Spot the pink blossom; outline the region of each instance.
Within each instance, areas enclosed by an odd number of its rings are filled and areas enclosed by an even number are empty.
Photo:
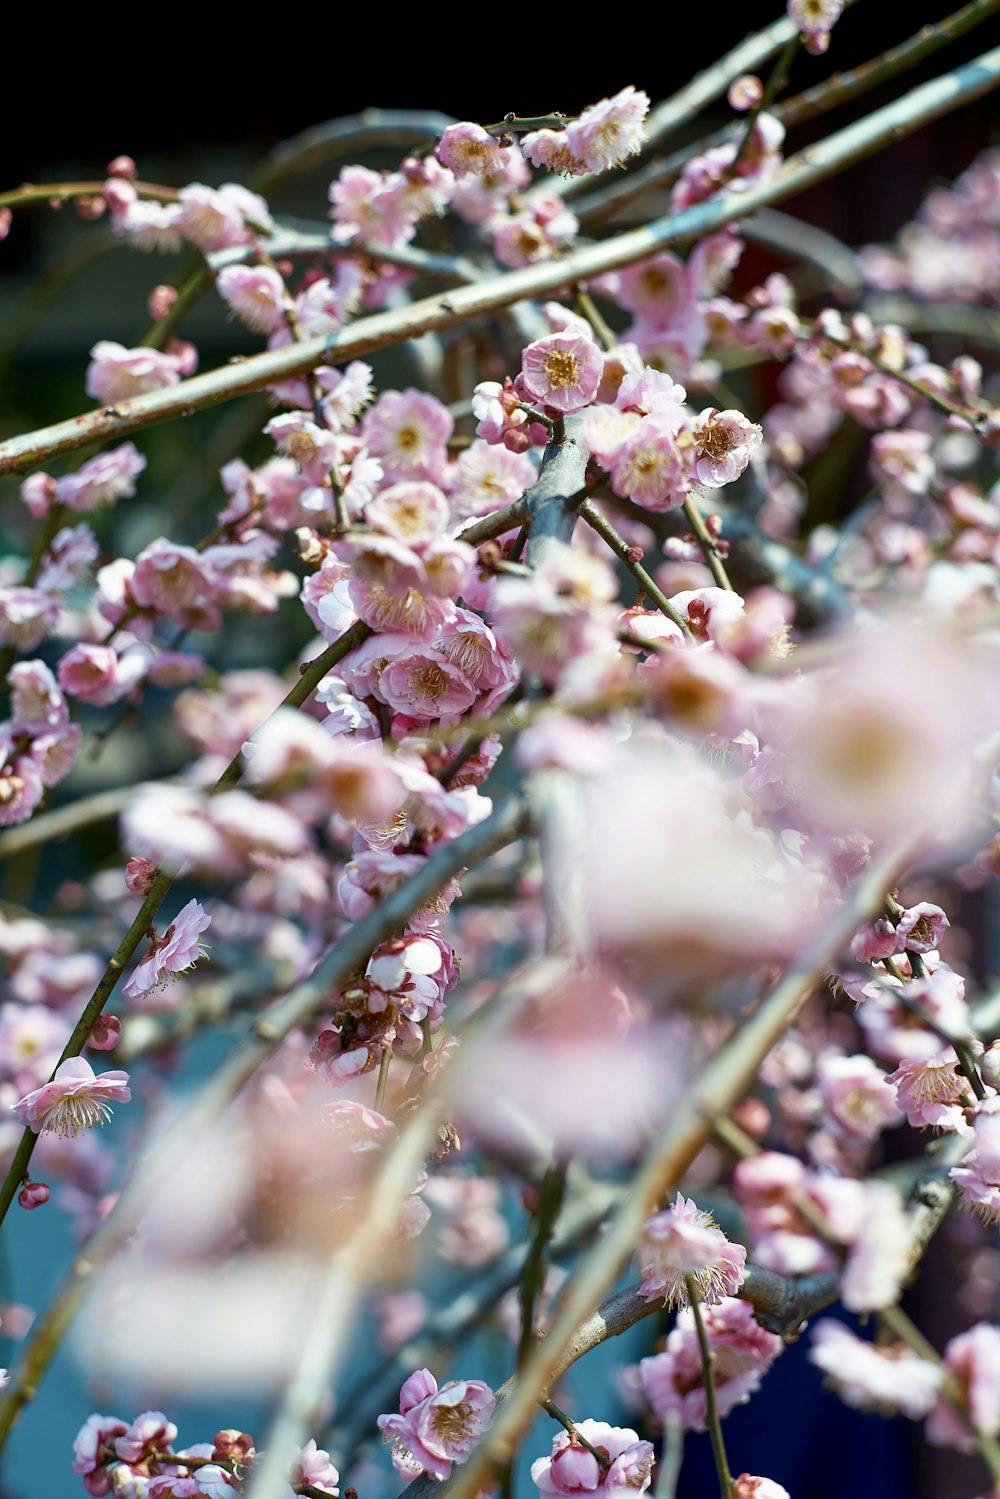
[[[123,988],[123,993],[132,999],[148,994],[152,989],[164,987],[170,979],[192,967],[205,954],[200,937],[212,921],[198,901],[191,899],[180,911],[161,938],[155,938],[149,950],[140,962]]]
[[[12,826],[28,820],[43,798],[46,783],[38,767],[29,755],[18,755],[7,759],[0,769],[0,826]],[[4,756],[9,755],[9,730],[0,740],[0,751]]]
[[[896,927],[896,952],[907,950],[923,954],[938,948],[944,935],[950,925],[949,919],[941,907],[925,902],[921,902],[902,913]]]
[[[97,706],[106,706],[120,700],[134,686],[134,682],[119,675],[119,658],[113,647],[91,644],[79,644],[74,646],[60,659],[57,670],[60,685],[70,696]]]
[[[644,122],[650,103],[648,94],[629,85],[613,96],[585,109],[577,119],[568,124],[566,132],[571,152],[592,172],[600,172],[620,164],[630,156],[640,151],[645,137]]]
[[[537,423],[529,425],[528,413],[522,409],[520,398],[515,391],[508,376],[503,385],[493,382],[481,382],[474,389],[472,399],[472,411],[477,423],[477,435],[489,444],[503,444],[512,451],[523,454],[534,442],[533,428],[538,428],[538,441],[545,441],[546,430]]]
[[[178,383],[181,377],[178,360],[175,356],[147,347],[128,349],[115,342],[103,340],[93,346],[86,379],[86,394],[104,404],[111,404],[146,392],[165,388]]]
[[[284,323],[285,285],[277,271],[267,266],[234,265],[225,267],[216,276],[216,288],[233,313],[253,332],[272,334]]]
[[[450,496],[453,515],[464,518],[488,514],[519,499],[535,481],[536,471],[530,459],[523,453],[477,439],[460,455],[456,467]]]
[[[84,1486],[88,1493],[99,1499],[111,1492],[111,1485],[105,1475],[106,1464],[114,1457],[114,1440],[128,1429],[126,1423],[115,1417],[91,1415],[75,1437],[72,1470],[74,1474],[84,1479]]]
[[[444,478],[447,464],[447,444],[455,423],[446,408],[435,397],[411,388],[400,391],[392,390],[384,392],[364,416],[362,430],[367,450],[381,461],[387,480],[420,479],[438,483]]]
[[[40,589],[55,593],[66,592],[85,577],[91,565],[97,558],[99,549],[93,533],[85,523],[74,527],[66,527],[57,532],[42,560],[36,579],[36,586]]]
[[[731,1244],[716,1226],[710,1214],[697,1208],[694,1202],[678,1193],[672,1208],[653,1215],[644,1224],[636,1255],[644,1280],[638,1291],[647,1300],[663,1298],[666,1307],[689,1304],[688,1277],[693,1282],[698,1301],[714,1305],[725,1297],[735,1295],[745,1276],[746,1251],[742,1246]]]
[[[595,397],[602,373],[603,363],[600,351],[592,339],[580,333],[567,332],[548,335],[528,345],[522,353],[522,379],[527,395],[562,414],[574,412],[588,405]]]
[[[310,1439],[300,1451],[293,1462],[288,1474],[289,1484],[296,1485],[308,1484],[334,1496],[339,1495],[339,1473],[331,1461],[328,1451],[318,1449],[315,1439]]]
[[[35,734],[64,727],[68,714],[64,697],[50,669],[40,660],[16,662],[9,671],[7,680],[11,690],[11,718],[17,729]]]
[[[471,707],[478,695],[476,687],[462,671],[438,651],[428,648],[411,651],[405,658],[390,663],[380,677],[379,690],[385,701],[396,711],[425,722],[456,717]]]
[[[873,1409],[885,1414],[901,1414],[918,1421],[931,1409],[941,1384],[942,1372],[937,1366],[921,1358],[901,1342],[892,1345],[874,1344],[858,1337],[841,1323],[831,1318],[823,1318],[813,1327],[809,1357],[822,1371],[846,1404],[863,1409]]]
[[[130,893],[143,900],[149,892],[158,872],[156,866],[148,859],[138,856],[134,856],[128,860],[125,872],[125,880],[126,886]]]
[[[261,232],[268,232],[273,226],[266,202],[258,195],[238,184],[226,183],[216,190],[196,182],[181,189],[178,196],[181,207],[179,226],[186,237],[201,250],[210,252],[250,243]]]
[[[957,1055],[949,1048],[935,1057],[904,1059],[897,1070],[887,1078],[895,1086],[898,1106],[903,1110],[909,1123],[915,1127],[929,1126],[954,1130],[966,1134],[972,1133],[966,1122],[962,1100],[969,1087],[967,1080],[960,1072]]]
[[[980,1323],[951,1339],[944,1350],[944,1365],[961,1392],[962,1402],[975,1432],[994,1439],[1000,1434],[1000,1328],[990,1323]],[[936,1445],[953,1447],[962,1452],[972,1452],[975,1448],[974,1436],[964,1421],[943,1398],[939,1399],[928,1419],[926,1430],[928,1439]]]
[[[654,512],[666,512],[682,505],[690,485],[681,453],[678,447],[672,418],[659,415],[649,415],[643,418],[618,451],[610,473],[612,488],[616,494]]]
[[[628,1428],[618,1428],[601,1421],[586,1419],[574,1423],[578,1432],[594,1448],[605,1455],[609,1465],[603,1468],[592,1451],[576,1442],[569,1432],[562,1430],[553,1438],[551,1455],[534,1460],[530,1476],[543,1494],[566,1496],[570,1499],[578,1499],[581,1494],[603,1496],[626,1489],[642,1494],[649,1486],[654,1458],[653,1446]]]
[[[545,168],[551,172],[566,176],[584,176],[589,169],[585,162],[578,158],[572,150],[566,130],[541,129],[521,135],[520,144],[523,155],[535,168]]]
[[[33,650],[43,638],[54,630],[59,617],[60,601],[39,589],[25,586],[0,584],[0,644],[12,645],[23,652]]]
[[[732,1495],[734,1499],[792,1499],[787,1490],[773,1479],[744,1473],[733,1480]]]
[[[988,1104],[978,1110],[973,1120],[973,1147],[963,1158],[961,1165],[952,1168],[949,1175],[957,1184],[966,1204],[972,1207],[987,1221],[1000,1222],[1000,1113],[994,1112],[992,1105]]]
[[[195,628],[217,628],[220,617],[215,604],[220,582],[203,554],[190,547],[159,538],[147,546],[137,557],[131,587],[136,603]]]
[[[131,498],[135,493],[135,478],[145,470],[147,460],[130,441],[117,448],[101,454],[85,462],[73,473],[63,476],[55,481],[55,496],[58,502],[77,512],[89,511],[123,498]]]
[[[404,1382],[400,1392],[400,1414],[379,1415],[377,1425],[396,1439],[393,1455],[394,1463],[405,1477],[422,1470],[439,1479],[449,1478],[454,1464],[465,1460],[488,1425],[495,1403],[495,1397],[487,1385],[477,1380],[451,1380],[441,1387],[427,1369],[417,1371]]]
[[[865,1054],[852,1056],[835,1055],[822,1058],[817,1067],[817,1079],[824,1104],[833,1122],[850,1137],[867,1141],[873,1140],[887,1126],[901,1122],[894,1091],[881,1068]]]
[[[713,1354],[719,1414],[722,1418],[759,1388],[762,1378],[784,1347],[781,1338],[759,1327],[749,1303],[728,1297],[716,1306],[705,1307],[701,1313]],[[685,1430],[705,1429],[706,1409],[700,1349],[691,1308],[681,1308],[674,1327],[668,1335],[664,1352],[640,1361],[642,1385],[653,1411],[660,1417],[676,1411]]]
[[[498,1183],[483,1177],[464,1177],[440,1174],[431,1177],[426,1190],[426,1198],[432,1208],[435,1222],[438,1226],[438,1245],[440,1254],[448,1263],[476,1267],[487,1265],[506,1249],[511,1237],[507,1224],[499,1211],[500,1191]]]
[[[843,0],[788,0],[786,8],[789,19],[796,25],[806,38],[829,32],[840,17],[843,10]]]
[[[687,434],[693,445],[695,478],[702,487],[718,488],[732,482],[744,472],[753,454],[762,444],[763,430],[759,425],[751,422],[739,411],[705,408],[693,422]]]
[[[501,147],[498,140],[477,124],[470,122],[460,122],[449,126],[445,129],[435,151],[436,159],[458,177],[481,176],[498,170],[501,164]]]
[[[540,193],[532,197],[529,207],[516,212],[498,211],[489,218],[486,227],[490,236],[494,255],[502,266],[516,268],[547,260],[571,242],[578,230],[578,222],[563,200],[555,194]]]
[[[95,1075],[89,1063],[81,1057],[70,1057],[58,1066],[52,1080],[20,1100],[11,1108],[19,1122],[36,1133],[51,1132],[62,1138],[75,1137],[96,1125],[103,1125],[111,1116],[111,1102],[127,1102],[131,1097],[127,1073],[117,1070]]]
[[[896,929],[887,917],[881,916],[858,931],[852,939],[850,949],[851,955],[856,961],[870,963],[893,955],[897,950]]]
[[[422,543],[426,543],[443,532],[450,518],[448,503],[442,491],[434,484],[423,481],[403,481],[380,490],[365,509],[365,520],[370,525],[419,551]]]
[[[169,1449],[178,1435],[177,1427],[160,1411],[147,1411],[136,1418],[115,1440],[115,1449],[119,1458],[131,1464],[136,1464],[146,1460],[155,1452]]]

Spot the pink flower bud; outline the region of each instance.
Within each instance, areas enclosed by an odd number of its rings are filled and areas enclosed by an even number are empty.
[[[149,859],[137,856],[129,859],[126,866],[125,877],[126,885],[130,893],[141,899],[148,894],[157,875],[157,868]]]
[[[131,156],[123,154],[115,157],[108,165],[107,172],[109,177],[135,178],[137,174],[137,165]]]
[[[33,1210],[44,1205],[49,1201],[51,1194],[49,1186],[41,1182],[27,1182],[20,1190],[18,1194],[18,1203],[25,1210]]]
[[[758,105],[763,97],[763,86],[761,81],[757,76],[750,74],[744,74],[733,81],[728,90],[727,99],[733,109],[741,112],[750,110]]]
[[[115,1016],[101,1014],[96,1020],[88,1038],[87,1044],[90,1049],[105,1051],[112,1050],[118,1044],[121,1034],[121,1025],[119,1019]]]
[[[158,321],[165,317],[177,301],[178,293],[177,288],[167,285],[158,285],[151,290],[147,299],[147,309],[150,316],[154,321]]]

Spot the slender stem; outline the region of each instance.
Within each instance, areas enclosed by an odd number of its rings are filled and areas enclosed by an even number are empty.
[[[549,1168],[546,1172],[540,1188],[535,1231],[529,1249],[519,1290],[521,1325],[517,1357],[518,1367],[522,1366],[536,1341],[534,1327],[536,1305],[544,1284],[546,1254],[564,1198],[566,1182],[566,1164],[560,1163]]]
[[[570,1417],[548,1397],[539,1402],[544,1410],[564,1428],[570,1436],[573,1444],[582,1447],[593,1455],[597,1461],[602,1473],[606,1473],[610,1465],[609,1455],[595,1446],[583,1435]]]
[[[1000,73],[1000,47],[920,87],[792,157],[772,179],[739,193],[726,193],[643,227],[575,251],[563,259],[511,271],[484,282],[361,319],[333,336],[319,337],[199,374],[163,390],[148,393],[0,443],[0,473],[25,471],[56,455],[192,412],[304,373],[322,363],[342,363],[430,331],[436,331],[529,298],[536,298],[649,256],[670,245],[700,238],[767,205],[794,195],[994,88]]]
[[[84,197],[103,197],[105,182],[103,178],[99,181],[75,181],[45,184],[26,183],[15,189],[0,192],[0,207],[17,208],[39,203],[63,202]],[[165,203],[177,202],[180,190],[171,187],[139,181],[131,183],[139,198]]]
[[[722,561],[716,549],[715,539],[707,526],[699,508],[693,499],[689,498],[683,504],[684,513],[698,541],[706,562],[718,587],[728,591],[735,591]]]
[[[642,591],[651,599],[664,615],[687,635],[691,634],[685,619],[667,597],[642,565],[640,549],[630,546],[620,535],[592,501],[588,499],[579,505],[579,514],[605,542],[631,573]]]
[[[742,136],[733,159],[724,174],[724,181],[728,181],[734,176],[747,149],[758,118],[762,112],[769,110],[775,96],[787,81],[788,71],[801,43],[801,36],[797,33],[785,43],[769,76],[761,98],[751,110],[746,119]]]
[[[502,509],[473,521],[456,533],[456,538],[469,544],[475,546],[494,539],[523,524],[527,516],[527,507],[523,497]]]
[[[392,1046],[386,1046],[382,1053],[379,1066],[374,1105],[375,1112],[384,1113],[384,1104],[392,1053]]]
[[[706,1422],[711,1438],[713,1453],[722,1499],[732,1499],[733,1481],[728,1462],[717,1402],[714,1369],[715,1357],[706,1333],[696,1287],[692,1276],[685,1276],[690,1307],[695,1324],[700,1351],[706,1406]]]

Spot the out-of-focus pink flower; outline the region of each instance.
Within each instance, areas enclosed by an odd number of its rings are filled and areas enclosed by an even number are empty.
[[[762,1378],[784,1347],[781,1338],[759,1327],[748,1302],[727,1297],[716,1306],[706,1307],[701,1314],[713,1354],[719,1413],[722,1418],[759,1388]],[[676,1411],[685,1430],[703,1430],[706,1425],[706,1408],[700,1348],[691,1308],[681,1308],[673,1329],[668,1335],[664,1352],[640,1361],[642,1385],[654,1412],[661,1417]]]
[[[429,1370],[418,1370],[404,1382],[400,1392],[400,1414],[379,1415],[378,1427],[396,1438],[393,1454],[394,1465],[402,1475],[411,1477],[421,1470],[442,1481],[450,1476],[453,1465],[465,1460],[488,1425],[495,1403],[493,1392],[482,1381],[453,1379],[440,1388]]]
[[[823,1318],[813,1327],[809,1357],[821,1370],[846,1404],[863,1409],[873,1409],[887,1415],[900,1413],[916,1421],[925,1416],[933,1405],[942,1381],[942,1372],[938,1366],[921,1358],[904,1344],[877,1345],[860,1338],[843,1324],[831,1318]]]
[[[756,75],[744,74],[733,81],[727,92],[727,101],[733,109],[742,112],[754,108],[762,100],[764,91],[762,82]]]
[[[104,1124],[111,1116],[111,1103],[127,1102],[131,1097],[127,1072],[115,1070],[96,1075],[88,1062],[81,1057],[70,1057],[58,1066],[52,1081],[28,1094],[11,1108],[20,1123],[35,1133],[50,1132],[63,1138],[76,1137],[87,1129]]]
[[[742,1246],[731,1244],[708,1213],[697,1208],[693,1201],[678,1194],[672,1207],[649,1218],[643,1227],[636,1256],[644,1279],[639,1291],[648,1300],[663,1298],[666,1307],[689,1304],[687,1277],[693,1281],[698,1301],[714,1305],[725,1297],[735,1295],[745,1276],[746,1249]]]
[[[973,1147],[964,1157],[961,1165],[952,1168],[950,1176],[958,1185],[965,1203],[973,1208],[987,1221],[1000,1222],[1000,1115],[988,1104],[986,1108],[978,1110],[973,1120]]]
[[[130,998],[137,998],[165,985],[171,978],[193,966],[205,954],[200,937],[212,920],[197,900],[191,899],[180,911],[161,938],[154,939],[150,949],[137,966],[127,983],[123,987],[123,993]]]
[[[568,331],[549,335],[530,344],[523,350],[521,380],[528,396],[563,414],[577,411],[590,404],[596,395],[603,368],[602,354],[593,339],[579,332]]]
[[[949,1341],[944,1352],[944,1365],[961,1392],[962,1400],[974,1430],[984,1436],[995,1439],[1000,1433],[1000,1328],[990,1323],[980,1323]],[[937,1445],[953,1447],[962,1452],[975,1450],[975,1439],[966,1424],[948,1402],[940,1397],[928,1420],[926,1430],[928,1439]]]
[[[852,1056],[832,1055],[821,1059],[817,1067],[817,1079],[824,1104],[834,1124],[851,1139],[871,1141],[887,1126],[902,1122],[894,1091],[881,1068],[865,1054]]]
[[[86,379],[86,394],[107,405],[153,390],[165,388],[179,382],[181,375],[177,358],[170,354],[146,347],[129,349],[113,341],[103,340],[93,346]]]
[[[447,443],[453,431],[454,422],[446,407],[434,397],[412,388],[385,391],[365,415],[362,426],[365,443],[369,453],[380,460],[387,480],[418,479],[439,483],[445,476],[447,461]]]
[[[261,232],[268,232],[273,226],[265,199],[238,184],[226,183],[216,190],[200,183],[193,183],[181,189],[178,196],[181,207],[179,226],[186,237],[201,250],[209,252],[249,243]]]
[[[551,1455],[534,1460],[530,1476],[543,1494],[565,1496],[569,1499],[579,1499],[580,1495],[604,1496],[625,1490],[642,1493],[649,1487],[655,1452],[650,1442],[640,1440],[636,1432],[628,1428],[618,1428],[601,1421],[586,1419],[574,1423],[578,1432],[591,1446],[606,1456],[609,1464],[603,1469],[596,1456],[563,1429],[553,1438]]]
[[[277,271],[267,266],[234,265],[225,267],[216,276],[216,289],[233,313],[250,331],[271,334],[283,324],[285,290],[283,281]]]

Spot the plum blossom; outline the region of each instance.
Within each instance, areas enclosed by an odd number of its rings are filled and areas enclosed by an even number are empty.
[[[182,374],[192,372],[184,367],[187,361],[174,354],[144,347],[129,350],[117,342],[102,340],[93,346],[86,379],[86,394],[105,405],[150,391],[166,388],[179,382]]]
[[[792,1499],[787,1490],[773,1479],[744,1473],[733,1480],[732,1493],[733,1499]]]
[[[116,1070],[97,1075],[83,1057],[71,1057],[59,1064],[51,1081],[28,1094],[11,1107],[18,1121],[37,1135],[47,1131],[62,1138],[75,1137],[96,1125],[102,1126],[112,1115],[111,1103],[128,1102],[131,1096],[127,1072]]]
[[[1000,1329],[991,1323],[982,1322],[950,1340],[944,1351],[944,1367],[958,1387],[973,1430],[987,1437],[996,1438],[1000,1433]],[[944,1398],[940,1396],[927,1421],[926,1432],[928,1439],[937,1445],[953,1447],[962,1452],[972,1452],[976,1446],[973,1432]]]
[[[845,1403],[863,1409],[874,1409],[886,1414],[900,1413],[916,1421],[926,1415],[934,1403],[942,1381],[942,1373],[938,1366],[923,1359],[902,1343],[890,1345],[874,1344],[858,1337],[841,1323],[831,1318],[823,1318],[813,1326],[809,1357],[823,1372]]]
[[[181,910],[166,930],[162,938],[154,938],[150,949],[137,966],[127,983],[123,987],[123,993],[131,998],[138,998],[166,985],[173,977],[190,968],[203,956],[205,951],[200,938],[212,920],[197,900],[191,899]]]
[[[579,332],[568,331],[548,335],[529,344],[523,351],[521,381],[528,396],[565,415],[589,405],[596,395],[603,368],[602,354],[593,339]]]
[[[272,334],[281,326],[284,320],[285,287],[280,275],[270,267],[234,265],[225,267],[216,276],[216,288],[233,313],[253,332]]]
[[[1000,1223],[1000,1113],[995,1112],[991,1102],[977,1111],[973,1121],[973,1146],[963,1159],[961,1165],[951,1168],[950,1177],[958,1186],[964,1202],[988,1221]]]
[[[691,443],[694,456],[694,473],[698,483],[707,488],[718,488],[732,482],[744,472],[754,452],[760,447],[763,440],[763,430],[760,425],[751,422],[738,411],[706,408],[694,421],[686,435]]]
[[[435,150],[436,159],[459,179],[469,176],[483,176],[498,170],[501,166],[503,149],[497,139],[479,125],[471,122],[458,122],[446,128]]]
[[[644,1279],[638,1291],[647,1300],[663,1298],[665,1307],[689,1305],[688,1278],[693,1282],[698,1299],[707,1304],[716,1304],[725,1297],[735,1295],[745,1276],[746,1249],[730,1243],[709,1214],[679,1193],[671,1209],[653,1215],[645,1223],[640,1238],[637,1256]]]
[[[759,1388],[762,1378],[784,1347],[781,1338],[760,1328],[747,1301],[725,1297],[718,1305],[705,1307],[701,1315],[713,1354],[719,1414],[722,1418]],[[685,1430],[703,1430],[706,1425],[706,1407],[700,1350],[692,1310],[682,1307],[662,1353],[643,1359],[639,1365],[642,1386],[654,1413],[661,1417],[672,1411],[678,1414]]]
[[[927,1058],[904,1058],[895,1072],[889,1075],[887,1081],[895,1086],[897,1103],[913,1127],[931,1126],[971,1134],[971,1130],[965,1119],[964,1100],[969,1088],[967,1080],[961,1073],[956,1053],[949,1048],[935,1056]]]
[[[600,172],[618,165],[641,150],[644,139],[644,122],[651,102],[645,92],[629,84],[613,96],[585,109],[576,120],[567,124],[566,133],[571,152],[590,172]]]
[[[581,1494],[604,1496],[625,1490],[643,1493],[649,1487],[654,1459],[654,1449],[650,1442],[640,1440],[636,1432],[628,1428],[618,1428],[601,1421],[586,1419],[574,1423],[577,1430],[591,1447],[604,1454],[606,1465],[602,1464],[591,1450],[575,1440],[568,1431],[562,1430],[553,1438],[551,1454],[535,1460],[531,1467],[531,1478],[543,1494],[565,1496],[569,1499],[578,1499]]]
[[[421,1470],[442,1481],[450,1476],[454,1464],[465,1460],[488,1425],[495,1405],[495,1397],[487,1385],[478,1380],[451,1380],[440,1387],[428,1369],[420,1369],[410,1376],[400,1390],[400,1414],[385,1414],[378,1417],[378,1427],[394,1437],[393,1462],[402,1476],[413,1477]]]

